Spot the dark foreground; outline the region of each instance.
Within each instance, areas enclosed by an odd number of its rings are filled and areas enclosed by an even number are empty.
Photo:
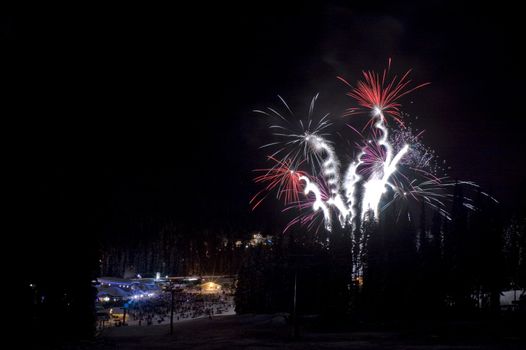
[[[95,343],[81,348],[88,349],[142,350],[159,349],[387,349],[526,349],[524,339],[508,334],[492,334],[475,325],[468,327],[471,331],[463,332],[458,329],[466,329],[466,325],[448,325],[447,329],[439,332],[419,331],[345,331],[335,332],[303,330],[299,340],[292,339],[290,326],[286,324],[283,317],[267,315],[218,316],[213,319],[199,319],[176,324],[174,335],[170,337],[169,326],[135,327],[127,327],[107,329],[98,338]]]

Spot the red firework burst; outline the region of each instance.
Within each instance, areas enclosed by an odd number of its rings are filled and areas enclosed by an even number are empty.
[[[267,197],[269,193],[275,189],[277,189],[276,197],[279,199],[283,199],[285,205],[299,202],[299,195],[303,190],[303,185],[300,179],[300,176],[305,176],[305,173],[295,168],[297,168],[290,159],[280,160],[270,156],[267,158],[277,163],[271,168],[253,170],[256,172],[263,172],[263,174],[254,178],[254,182],[259,183],[267,183],[266,187],[253,196],[250,202],[253,210]]]
[[[399,79],[396,75],[390,80],[389,75],[391,60],[389,58],[388,67],[384,70],[382,75],[373,71],[363,71],[364,80],[358,81],[355,87],[350,85],[343,77],[337,77],[352,89],[346,94],[355,99],[361,107],[355,108],[350,108],[343,114],[346,116],[373,111],[377,109],[387,115],[391,116],[398,122],[402,124],[400,113],[401,104],[397,102],[400,98],[413,91],[429,84],[425,83],[412,88],[408,88],[412,80],[408,79],[411,70],[409,70]]]

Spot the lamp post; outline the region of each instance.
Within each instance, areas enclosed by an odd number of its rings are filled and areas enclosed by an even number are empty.
[[[170,316],[170,335],[173,335],[173,323],[174,319],[175,303],[175,293],[180,289],[175,287],[172,281],[170,281],[168,286],[165,289],[165,291],[169,291],[171,294]]]

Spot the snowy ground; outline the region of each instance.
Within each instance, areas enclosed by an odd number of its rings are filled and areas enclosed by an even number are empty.
[[[96,349],[128,350],[179,349],[365,349],[518,349],[526,349],[525,344],[515,337],[508,337],[496,339],[482,335],[446,339],[442,336],[424,333],[390,332],[383,331],[357,332],[302,332],[300,340],[292,340],[290,327],[281,316],[263,315],[243,315],[241,316],[216,316],[211,319],[203,318],[177,323],[174,328],[174,336],[169,335],[169,325],[162,325],[154,327],[119,327],[106,329],[100,337]]]
[[[139,320],[133,320],[128,317],[126,321],[128,327],[153,327],[165,325],[170,325],[170,315],[166,314],[162,319],[155,318],[151,326],[147,326],[143,320],[139,326]],[[206,318],[210,316],[203,314],[194,318],[183,318],[181,313],[174,313],[174,324],[178,323],[191,321],[197,319]],[[212,317],[235,315],[235,311],[234,306],[225,312],[224,312],[219,315],[213,315]],[[110,321],[108,324],[109,327],[113,327],[114,321]]]

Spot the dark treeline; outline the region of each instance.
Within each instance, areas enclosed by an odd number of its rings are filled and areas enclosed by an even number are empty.
[[[150,276],[158,272],[162,275],[178,276],[191,275],[212,275],[233,274],[237,273],[246,244],[254,233],[234,226],[225,226],[218,228],[199,228],[199,224],[189,225],[180,224],[172,220],[161,220],[153,218],[144,218],[130,223],[124,227],[120,228],[124,234],[115,236],[108,235],[100,244],[100,275],[122,277]]]
[[[347,254],[351,246],[351,240],[340,232],[335,232],[329,242],[322,228],[317,235],[299,229],[290,231],[285,234],[277,235],[271,244],[263,244],[250,247],[246,252],[243,263],[239,271],[236,292],[236,312],[241,313],[257,313],[288,312],[293,309],[294,299],[294,289],[296,284],[296,304],[305,313],[346,314],[350,299],[348,291],[350,280],[346,280],[345,276],[350,276],[351,270],[351,255]]]
[[[462,186],[456,186],[452,207],[448,218],[424,204],[421,208],[392,205],[384,209],[379,220],[367,220],[353,233],[336,228],[327,237],[322,229],[316,233],[308,233],[300,227],[283,235],[271,245],[261,245],[248,250],[240,270],[236,300],[237,311],[241,313],[262,312],[292,312],[294,282],[296,278],[298,312],[302,314],[316,314],[336,319],[343,317],[373,322],[385,321],[471,317],[481,313],[492,316],[499,310],[499,298],[502,291],[512,289],[524,289],[526,285],[526,218],[522,216],[504,220],[497,203],[481,193],[472,202],[464,197]]]

